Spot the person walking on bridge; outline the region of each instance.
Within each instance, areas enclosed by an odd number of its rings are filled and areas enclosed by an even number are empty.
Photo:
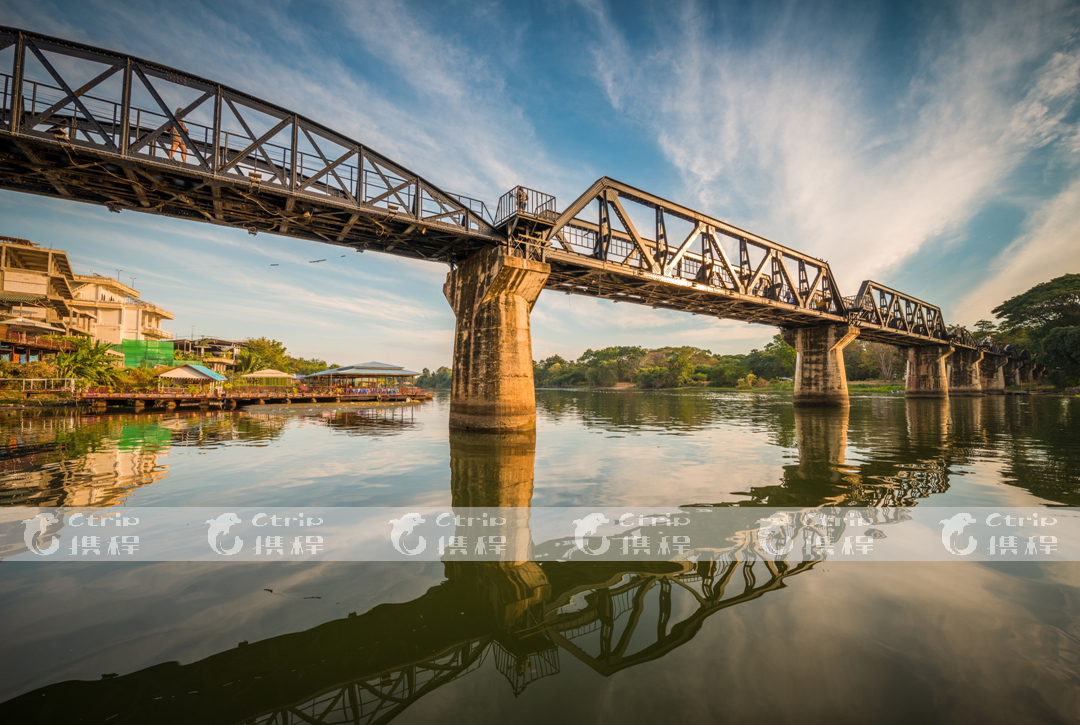
[[[172,160],[175,151],[179,148],[183,164],[187,162],[187,147],[182,133],[175,126],[171,126],[164,130],[172,133],[172,142],[171,147],[168,151],[168,158]],[[177,119],[177,124],[185,134],[188,130],[187,126],[178,118],[182,112],[182,108],[177,108],[174,115]]]

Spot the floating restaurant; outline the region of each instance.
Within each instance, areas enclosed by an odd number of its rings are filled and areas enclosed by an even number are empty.
[[[375,393],[396,394],[400,389],[414,386],[416,379],[421,373],[404,369],[400,366],[373,361],[325,370],[301,378],[303,383],[317,387],[346,388],[349,394],[364,394]]]
[[[244,385],[252,385],[278,387],[285,386],[292,386],[296,385],[299,376],[273,369],[264,369],[238,376]]]

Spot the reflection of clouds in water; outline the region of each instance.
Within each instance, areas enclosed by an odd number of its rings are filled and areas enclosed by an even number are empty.
[[[624,439],[599,439],[592,445],[581,445],[580,434],[541,429],[539,433],[534,505],[557,505],[562,503],[648,506],[703,502],[713,503],[746,500],[738,494],[756,486],[776,483],[783,460],[780,450],[762,450],[760,437],[749,431],[733,429],[703,431],[689,438],[647,434]]]
[[[681,722],[874,722],[904,724],[914,722],[1033,723],[1033,712],[1044,722],[1072,722],[1080,708],[1080,682],[1074,664],[1080,656],[1076,624],[1080,619],[1080,565],[1022,565],[999,569],[977,564],[843,564],[826,565],[785,581],[785,589],[710,616],[692,642],[671,651],[652,666],[631,667],[610,678],[600,677],[571,657],[562,655],[557,697],[545,698],[542,713],[524,707],[494,679],[468,678],[412,705],[405,722],[434,722],[445,712],[473,712],[484,706],[484,720],[543,723],[563,721],[648,723],[671,722],[674,707]],[[1063,604],[1047,609],[1047,597]]]

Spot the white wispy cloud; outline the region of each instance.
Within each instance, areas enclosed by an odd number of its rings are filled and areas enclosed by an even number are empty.
[[[1027,230],[996,257],[987,276],[982,283],[963,297],[957,305],[957,319],[963,324],[969,325],[980,319],[991,318],[989,311],[1008,298],[1022,293],[1036,284],[1066,273],[1080,273],[1080,179],[1076,179],[1066,189],[1044,205],[1034,216]]]
[[[593,55],[600,60],[594,75],[614,108],[629,111],[650,129],[666,157],[682,174],[686,193],[705,211],[740,222],[770,238],[829,260],[843,288],[854,290],[861,279],[886,277],[932,242],[949,243],[987,202],[1007,191],[1011,174],[1036,150],[1068,139],[1075,149],[1075,130],[1066,120],[1077,99],[1080,56],[1074,35],[1076,9],[1061,3],[951,3],[919,19],[925,26],[918,52],[897,62],[896,73],[910,63],[910,76],[899,91],[887,91],[867,68],[871,61],[874,17],[832,28],[839,13],[790,8],[774,17],[768,32],[749,40],[725,36],[724,23],[693,2],[678,7],[643,48],[639,40],[632,51],[614,20],[618,7],[583,1],[602,38]],[[1013,253],[1029,254],[1025,245]]]

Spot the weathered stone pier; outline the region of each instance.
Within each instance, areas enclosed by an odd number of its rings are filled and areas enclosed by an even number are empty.
[[[508,255],[498,248],[476,252],[450,272],[444,286],[444,293],[456,316],[450,424],[451,429],[494,432],[526,431],[535,428],[535,399],[530,324],[530,313],[550,273],[549,265]]]

